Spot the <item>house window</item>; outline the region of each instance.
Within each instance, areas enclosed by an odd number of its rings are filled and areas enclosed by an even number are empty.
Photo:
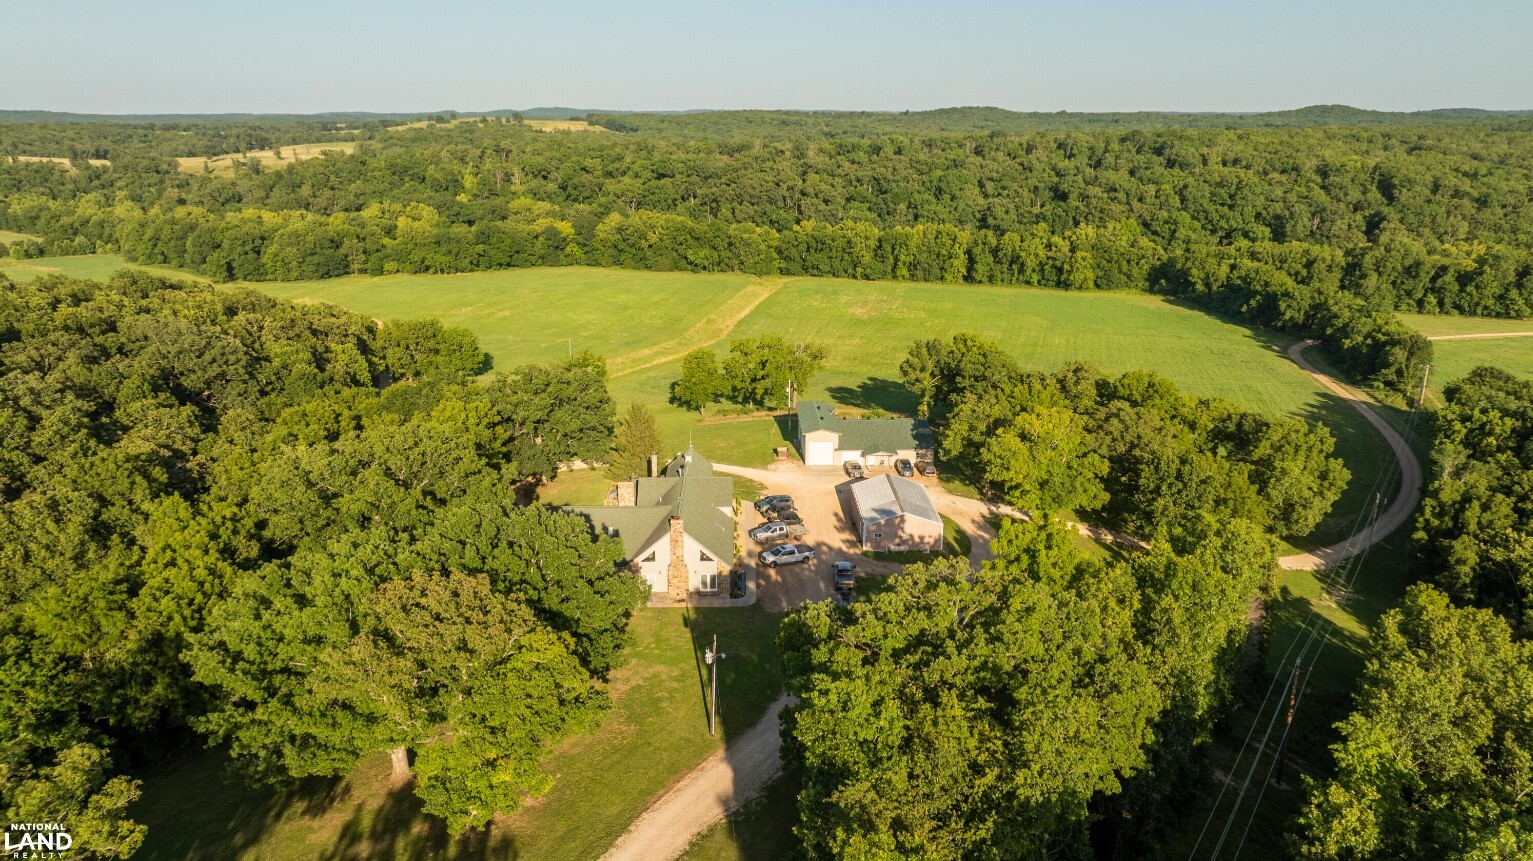
[[[873,533],[873,538],[877,539],[881,539],[884,533],[878,532]]]
[[[657,551],[652,551],[640,561],[644,562],[655,562],[657,558]]]
[[[716,592],[718,589],[718,575],[716,571],[710,571],[702,574],[700,578],[700,591],[705,592]]]
[[[699,557],[700,561],[707,562],[711,562],[715,560],[705,552],[707,551],[699,551]]]

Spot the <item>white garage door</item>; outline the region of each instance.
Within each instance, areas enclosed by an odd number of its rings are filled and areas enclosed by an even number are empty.
[[[815,466],[826,466],[833,465],[834,445],[833,441],[810,441],[806,442],[805,459],[806,465]]]

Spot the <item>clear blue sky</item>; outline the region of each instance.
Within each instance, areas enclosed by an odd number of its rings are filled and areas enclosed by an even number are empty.
[[[612,109],[779,108],[895,110],[988,104],[1019,110],[1269,110],[1332,102],[1389,111],[1444,107],[1533,108],[1533,3],[1528,0],[1285,0],[1210,0],[1031,2],[751,2],[747,0],[615,2],[272,0],[239,3],[175,0],[6,3],[0,64],[0,107],[97,112],[264,112],[477,110],[555,105]]]

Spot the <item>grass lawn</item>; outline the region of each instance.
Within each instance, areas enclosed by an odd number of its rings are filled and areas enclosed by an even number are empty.
[[[37,241],[41,238],[33,235],[4,230],[0,230],[0,244],[8,245],[16,241],[29,240]]]
[[[567,740],[549,755],[543,766],[557,778],[554,789],[470,839],[452,839],[433,819],[422,814],[411,792],[389,792],[387,755],[370,758],[345,778],[308,782],[288,792],[254,789],[223,779],[224,757],[218,752],[201,753],[146,777],[144,798],[132,808],[131,816],[149,826],[149,836],[137,859],[404,859],[427,858],[488,859],[520,858],[541,861],[586,861],[600,856],[644,808],[676,778],[758,720],[782,687],[775,637],[780,619],[756,608],[691,610],[645,609],[636,614],[630,659],[611,679],[612,708],[593,732]],[[727,656],[720,675],[720,738],[708,738],[702,649],[716,632]]]
[[[604,469],[597,468],[560,472],[553,479],[538,486],[536,496],[539,501],[549,506],[576,505],[602,505],[613,482]]]
[[[1465,376],[1476,367],[1482,365],[1496,366],[1524,379],[1533,379],[1533,337],[1446,341],[1433,342],[1434,362],[1428,387],[1435,393],[1440,393],[1446,385]],[[1533,332],[1533,323],[1525,323],[1529,330]]]
[[[1435,393],[1440,393],[1445,385],[1463,377],[1479,364],[1499,367],[1525,379],[1533,379],[1533,336],[1520,338],[1437,341],[1433,343],[1434,361],[1429,387]],[[1401,320],[1427,337],[1533,331],[1533,319],[1512,319],[1411,314],[1399,314]]]
[[[48,257],[25,260],[0,258],[0,270],[14,281],[28,282],[47,274],[61,274],[75,278],[104,281],[122,268],[132,268],[171,278],[192,281],[207,282],[206,278],[173,268],[162,266],[131,264],[116,255],[80,255],[82,256]]]

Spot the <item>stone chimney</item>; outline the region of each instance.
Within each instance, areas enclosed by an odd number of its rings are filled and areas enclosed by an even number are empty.
[[[689,590],[690,575],[685,556],[685,534],[683,526],[683,517],[673,515],[670,519],[670,560],[667,572],[667,590],[670,600],[677,604],[685,603]]]
[[[648,460],[648,477],[654,478],[659,476],[658,453],[652,452]]]

